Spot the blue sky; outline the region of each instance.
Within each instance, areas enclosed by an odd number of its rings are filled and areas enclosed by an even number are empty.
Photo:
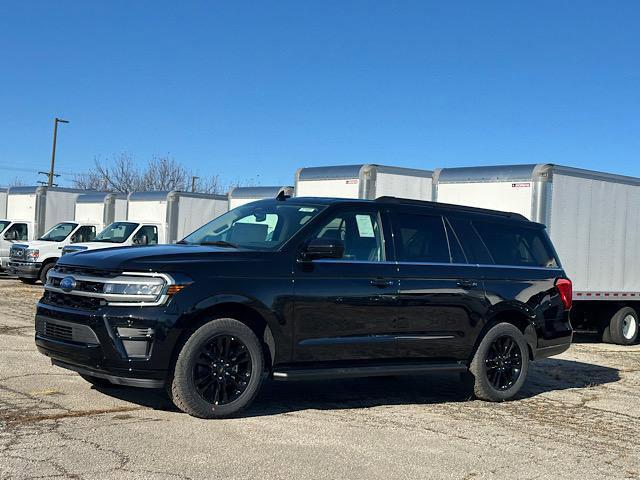
[[[71,120],[59,130],[58,166],[67,181],[71,173],[89,170],[94,158],[129,152],[141,163],[155,155],[170,155],[202,175],[218,173],[226,182],[256,180],[262,184],[291,183],[297,167],[351,163],[380,163],[421,168],[506,163],[551,162],[640,176],[640,2],[571,1],[505,2],[350,1],[166,2],[157,1],[80,1],[2,2],[0,11],[0,185],[16,177],[34,183],[36,171],[49,169],[53,116]]]

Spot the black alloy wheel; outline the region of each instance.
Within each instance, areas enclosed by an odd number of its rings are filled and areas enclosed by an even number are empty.
[[[522,371],[522,353],[518,344],[512,336],[504,335],[495,339],[490,346],[487,353],[485,361],[487,374],[488,379],[492,386],[498,390],[503,391],[510,389],[517,381]]]
[[[226,405],[238,399],[246,389],[251,378],[252,366],[251,357],[246,345],[237,337],[225,334],[220,334],[212,337],[199,349],[193,370],[194,384],[199,395],[206,401],[216,405]]]

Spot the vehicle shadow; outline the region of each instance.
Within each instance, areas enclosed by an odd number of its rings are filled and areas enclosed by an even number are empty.
[[[242,418],[281,414],[311,409],[320,410],[331,410],[365,408],[384,406],[419,404],[425,405],[452,402],[465,402],[473,399],[469,383],[463,381],[459,375],[404,376],[295,382],[265,381],[259,394],[251,406],[241,414]],[[621,378],[617,369],[574,361],[558,359],[545,359],[531,365],[527,382],[516,398],[520,399],[533,397],[546,392],[584,388],[616,382]],[[159,410],[178,411],[163,391],[126,388],[96,388],[101,392],[122,400]]]

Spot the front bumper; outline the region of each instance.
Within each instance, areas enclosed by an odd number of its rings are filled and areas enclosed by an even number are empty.
[[[42,266],[42,262],[30,262],[18,261],[10,260],[7,271],[11,274],[23,278],[38,278]]]
[[[167,315],[161,307],[127,307],[113,308],[105,307],[91,311],[53,306],[40,301],[37,309],[35,342],[39,352],[49,357],[53,364],[82,374],[106,379],[115,384],[147,388],[160,388],[165,384],[171,363],[173,350],[180,332],[171,327],[176,319],[172,315]],[[152,329],[154,335],[148,339],[149,344],[148,355],[138,357],[131,355],[131,351],[124,348],[128,338],[121,338],[118,333],[124,327],[129,328]],[[54,326],[49,329],[49,324]]]

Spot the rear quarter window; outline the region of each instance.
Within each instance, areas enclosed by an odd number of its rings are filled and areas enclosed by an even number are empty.
[[[477,220],[473,220],[472,224],[478,233],[492,257],[494,264],[505,265],[554,268],[559,266],[558,262],[550,242],[544,230],[536,226],[516,223],[503,223]]]

